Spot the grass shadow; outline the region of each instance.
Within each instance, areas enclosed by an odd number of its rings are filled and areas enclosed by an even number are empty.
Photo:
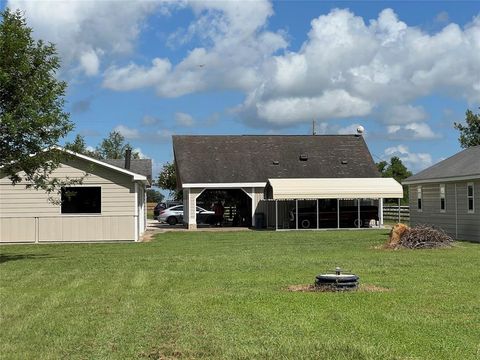
[[[44,259],[52,257],[47,254],[0,254],[0,264],[2,264],[11,261],[25,260],[36,259]]]

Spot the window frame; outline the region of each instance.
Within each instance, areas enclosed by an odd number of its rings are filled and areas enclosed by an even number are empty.
[[[61,188],[61,192],[60,196],[61,198],[60,211],[61,215],[66,216],[93,216],[102,214],[102,186],[64,186]],[[98,206],[98,211],[85,212],[81,212],[65,211],[64,206],[64,201],[63,197],[65,192],[69,190],[66,189],[98,189],[98,197],[99,202]]]
[[[423,210],[423,190],[421,185],[418,185],[417,188],[417,210],[418,212],[422,212]]]
[[[473,182],[469,182],[468,184],[467,182],[467,211],[470,215],[471,214],[475,213],[475,189],[474,184]],[[472,189],[472,194],[470,197],[469,193],[469,190],[470,186]],[[472,202],[472,209],[470,209],[470,199]]]
[[[444,184],[439,184],[439,188],[440,206],[440,211],[441,213],[445,213],[447,208],[446,199],[446,185]],[[443,209],[442,206],[442,199],[443,201]],[[443,189],[443,193],[442,191]]]

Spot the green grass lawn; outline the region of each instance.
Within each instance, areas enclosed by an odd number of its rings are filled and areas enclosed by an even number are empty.
[[[14,246],[1,246],[0,281],[0,357],[7,359],[143,359],[478,359],[480,355],[480,244],[458,243],[452,249],[387,251],[374,248],[386,240],[386,231],[367,231],[293,232],[182,232],[161,234],[152,243],[94,244],[65,244]],[[351,269],[361,277],[362,283],[389,288],[386,292],[315,293],[289,292],[284,289],[290,285],[312,283],[315,275],[337,265]]]

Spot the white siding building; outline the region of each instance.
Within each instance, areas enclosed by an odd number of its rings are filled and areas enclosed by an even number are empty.
[[[0,243],[24,243],[117,241],[139,241],[146,228],[146,193],[147,177],[113,165],[82,155],[66,151],[70,156],[50,176],[62,179],[83,178],[82,184],[62,188],[61,193],[53,195],[57,201],[52,201],[44,191],[26,188],[25,184],[20,183],[13,186],[6,175],[0,175]]]

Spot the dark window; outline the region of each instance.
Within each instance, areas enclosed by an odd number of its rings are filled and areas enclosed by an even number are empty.
[[[467,195],[468,207],[468,211],[469,213],[473,213],[474,211],[474,185],[471,183],[470,182],[467,186]]]
[[[445,184],[440,184],[439,188],[440,190],[440,210],[441,212],[445,212],[446,208],[446,202],[445,197],[446,199],[445,190]]]
[[[61,208],[61,212],[65,214],[72,213],[101,213],[101,187],[63,187],[61,190],[61,197],[62,201]]]
[[[417,209],[418,211],[422,211],[422,188],[423,187],[419,186],[417,188]]]

